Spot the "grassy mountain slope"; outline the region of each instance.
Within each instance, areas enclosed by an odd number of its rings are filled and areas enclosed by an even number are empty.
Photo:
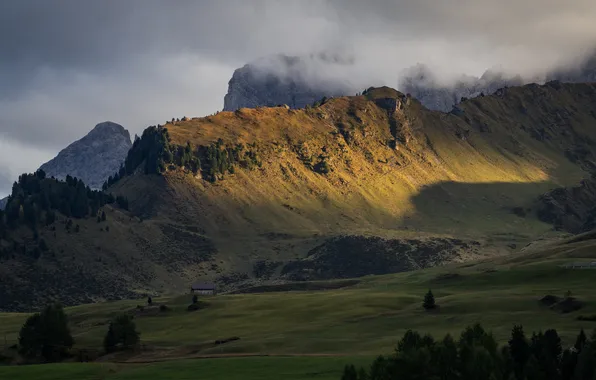
[[[317,107],[293,110],[284,107],[246,109],[166,124],[171,146],[189,146],[194,151],[217,143],[217,149],[244,144],[243,157],[230,173],[226,169],[208,177],[204,156],[197,176],[179,165],[168,164],[162,174],[143,174],[143,170],[124,176],[107,190],[128,197],[131,213],[107,207],[109,232],[92,221],[83,224],[79,234],[47,239],[57,256],[28,263],[28,269],[13,275],[6,288],[22,290],[3,307],[15,310],[55,297],[70,303],[149,292],[163,293],[184,291],[195,279],[217,280],[221,285],[251,283],[256,276],[260,280],[334,277],[333,263],[367,261],[362,250],[341,248],[373,244],[373,252],[386,252],[392,272],[510,252],[540,236],[552,234],[552,226],[541,221],[534,215],[538,196],[554,187],[575,185],[593,171],[596,135],[596,86],[589,84],[549,84],[543,86],[531,85],[499,91],[494,95],[466,101],[450,114],[426,110],[417,101],[389,88],[371,89],[361,96],[332,99]],[[85,278],[75,295],[65,299],[60,288],[37,278],[35,270],[44,272],[53,268],[54,279],[75,271]],[[7,274],[24,263],[17,258],[1,263]],[[340,277],[358,276],[348,264]],[[104,291],[100,286],[114,280],[114,290]],[[291,272],[298,262],[301,272]]]
[[[590,169],[593,152],[588,142],[596,138],[592,85],[553,86],[528,86],[508,89],[498,95],[463,102],[461,115],[427,111],[416,101],[388,88],[371,90],[364,96],[333,99],[316,108],[292,111],[282,107],[246,109],[166,125],[173,144],[203,146],[222,140],[224,145],[253,144],[263,166],[250,170],[240,169],[213,184],[178,170],[165,172],[162,194],[168,194],[158,213],[166,220],[174,219],[185,225],[195,225],[211,239],[228,260],[238,260],[230,266],[246,269],[245,263],[260,259],[283,260],[304,255],[306,241],[311,248],[333,235],[371,235],[391,239],[413,237],[442,236],[481,240],[489,253],[513,242],[528,240],[551,229],[531,215],[523,219],[511,212],[515,206],[531,210],[538,195],[553,187],[577,183]],[[131,184],[139,180],[133,177],[119,184],[116,189],[127,195],[138,211],[147,207],[145,194],[137,203]],[[587,152],[581,160],[570,161],[568,152],[586,148]],[[330,170],[327,174],[317,173],[317,165],[325,161]]]

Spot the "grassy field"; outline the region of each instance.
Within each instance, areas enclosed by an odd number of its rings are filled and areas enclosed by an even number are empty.
[[[119,365],[108,363],[72,363],[15,367],[0,367],[0,379],[23,380],[36,379],[41,380],[74,379],[79,380],[96,380],[100,379],[119,380],[175,379],[184,380],[196,379],[257,380],[280,379],[297,380],[302,379],[333,380],[340,379],[344,364],[353,363],[364,366],[369,364],[372,359],[367,357],[330,357],[322,358],[300,357],[281,357],[277,358],[263,357],[254,358],[231,358],[191,360],[180,360],[144,365]]]
[[[205,374],[205,378],[266,378],[284,373],[284,378],[336,378],[348,358],[359,357],[363,363],[378,354],[391,352],[397,341],[406,330],[413,329],[439,336],[449,333],[457,334],[467,325],[479,322],[492,331],[501,342],[505,342],[513,325],[522,323],[527,331],[556,327],[566,344],[570,344],[581,327],[589,331],[596,327],[596,322],[578,321],[578,315],[596,315],[595,271],[566,269],[559,267],[564,262],[596,259],[593,235],[525,253],[487,261],[386,276],[365,277],[357,285],[340,289],[321,291],[231,295],[222,295],[203,299],[209,304],[204,310],[189,312],[185,309],[191,299],[189,295],[153,300],[167,305],[173,310],[150,316],[138,316],[136,321],[144,347],[143,352],[132,356],[108,358],[112,363],[72,364],[0,368],[0,378],[35,379],[71,378],[148,379],[168,378],[177,379],[196,378],[197,374]],[[118,313],[132,310],[145,300],[83,305],[67,309],[78,348],[99,348],[110,317]],[[560,314],[540,305],[538,300],[546,294],[562,296],[568,291],[585,304],[581,310],[567,314]],[[15,343],[26,314],[0,314],[0,333],[6,337],[8,344]],[[421,307],[422,296],[431,287],[441,308],[437,313],[425,313]],[[223,356],[232,354],[286,355],[279,357],[238,357],[198,359],[207,356]],[[214,340],[237,336],[240,340],[216,346]]]

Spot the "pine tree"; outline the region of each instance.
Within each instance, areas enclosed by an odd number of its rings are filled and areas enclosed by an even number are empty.
[[[356,370],[354,366],[352,365],[346,365],[344,369],[344,371],[341,380],[358,380],[358,375]]]
[[[435,299],[433,294],[431,290],[429,289],[424,298],[423,305],[424,309],[427,310],[431,310],[436,308]]]
[[[583,348],[587,341],[587,337],[583,329],[581,329],[579,334],[577,337],[574,347],[575,349],[578,353],[582,351]]]
[[[509,351],[513,361],[513,368],[516,379],[523,380],[525,376],[524,373],[524,369],[530,356],[530,347],[523,330],[523,326],[515,326],[513,328],[511,338],[508,343],[509,345]]]

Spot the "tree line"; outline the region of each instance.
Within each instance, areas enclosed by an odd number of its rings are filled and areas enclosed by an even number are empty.
[[[48,178],[43,170],[38,170],[34,173],[20,175],[18,179],[13,185],[4,210],[0,210],[0,240],[10,241],[10,231],[26,225],[33,231],[35,240],[39,242],[39,247],[42,252],[47,247],[45,241],[40,240],[38,234],[39,226],[51,226],[55,221],[58,212],[68,218],[67,230],[72,222],[71,218],[81,219],[98,215],[100,208],[107,204],[116,203],[120,208],[128,209],[128,200],[122,196],[115,197],[111,194],[91,189],[80,179],[67,175],[64,181],[53,178]],[[25,249],[25,245],[19,245],[15,240],[13,246],[10,250],[16,251],[20,248]],[[40,256],[38,251],[34,256]],[[78,230],[78,225],[73,229]],[[0,251],[0,255],[6,253]]]
[[[113,195],[90,189],[82,180],[67,175],[65,181],[60,181],[53,178],[47,178],[44,170],[39,170],[32,174],[22,174],[12,187],[12,191],[0,219],[0,226],[14,229],[23,223],[34,229],[39,223],[50,224],[55,220],[55,210],[67,217],[80,219],[96,215],[102,206],[113,203],[117,200]],[[119,205],[127,206],[127,200],[123,197],[119,197]]]
[[[412,380],[416,379],[461,380],[596,380],[596,330],[589,339],[584,331],[580,331],[573,346],[563,349],[560,337],[555,329],[551,329],[533,334],[528,338],[521,325],[514,326],[507,344],[500,347],[492,334],[484,329],[479,323],[464,329],[457,340],[449,334],[439,341],[430,335],[422,335],[414,331],[407,331],[397,345],[395,352],[390,356],[379,356],[368,369],[362,368],[358,370],[352,365],[345,366],[341,380]]]
[[[102,187],[104,191],[125,176],[129,176],[140,170],[146,174],[162,174],[169,165],[187,169],[195,175],[201,173],[202,177],[213,183],[227,174],[233,174],[237,165],[250,169],[261,165],[256,144],[237,144],[233,146],[226,146],[221,138],[214,143],[206,146],[194,146],[189,142],[184,146],[172,144],[167,128],[159,125],[146,128],[140,137],[136,136],[132,147],[129,151],[125,160],[118,172],[108,178]]]

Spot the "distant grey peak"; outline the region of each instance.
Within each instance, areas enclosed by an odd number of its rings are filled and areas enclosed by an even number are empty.
[[[96,125],[86,136],[72,143],[61,151],[55,158],[42,165],[40,169],[44,170],[48,176],[63,180],[68,175],[79,178],[92,189],[101,189],[102,185],[109,177],[118,171],[132,145],[130,138],[130,133],[119,124],[107,121]]]

